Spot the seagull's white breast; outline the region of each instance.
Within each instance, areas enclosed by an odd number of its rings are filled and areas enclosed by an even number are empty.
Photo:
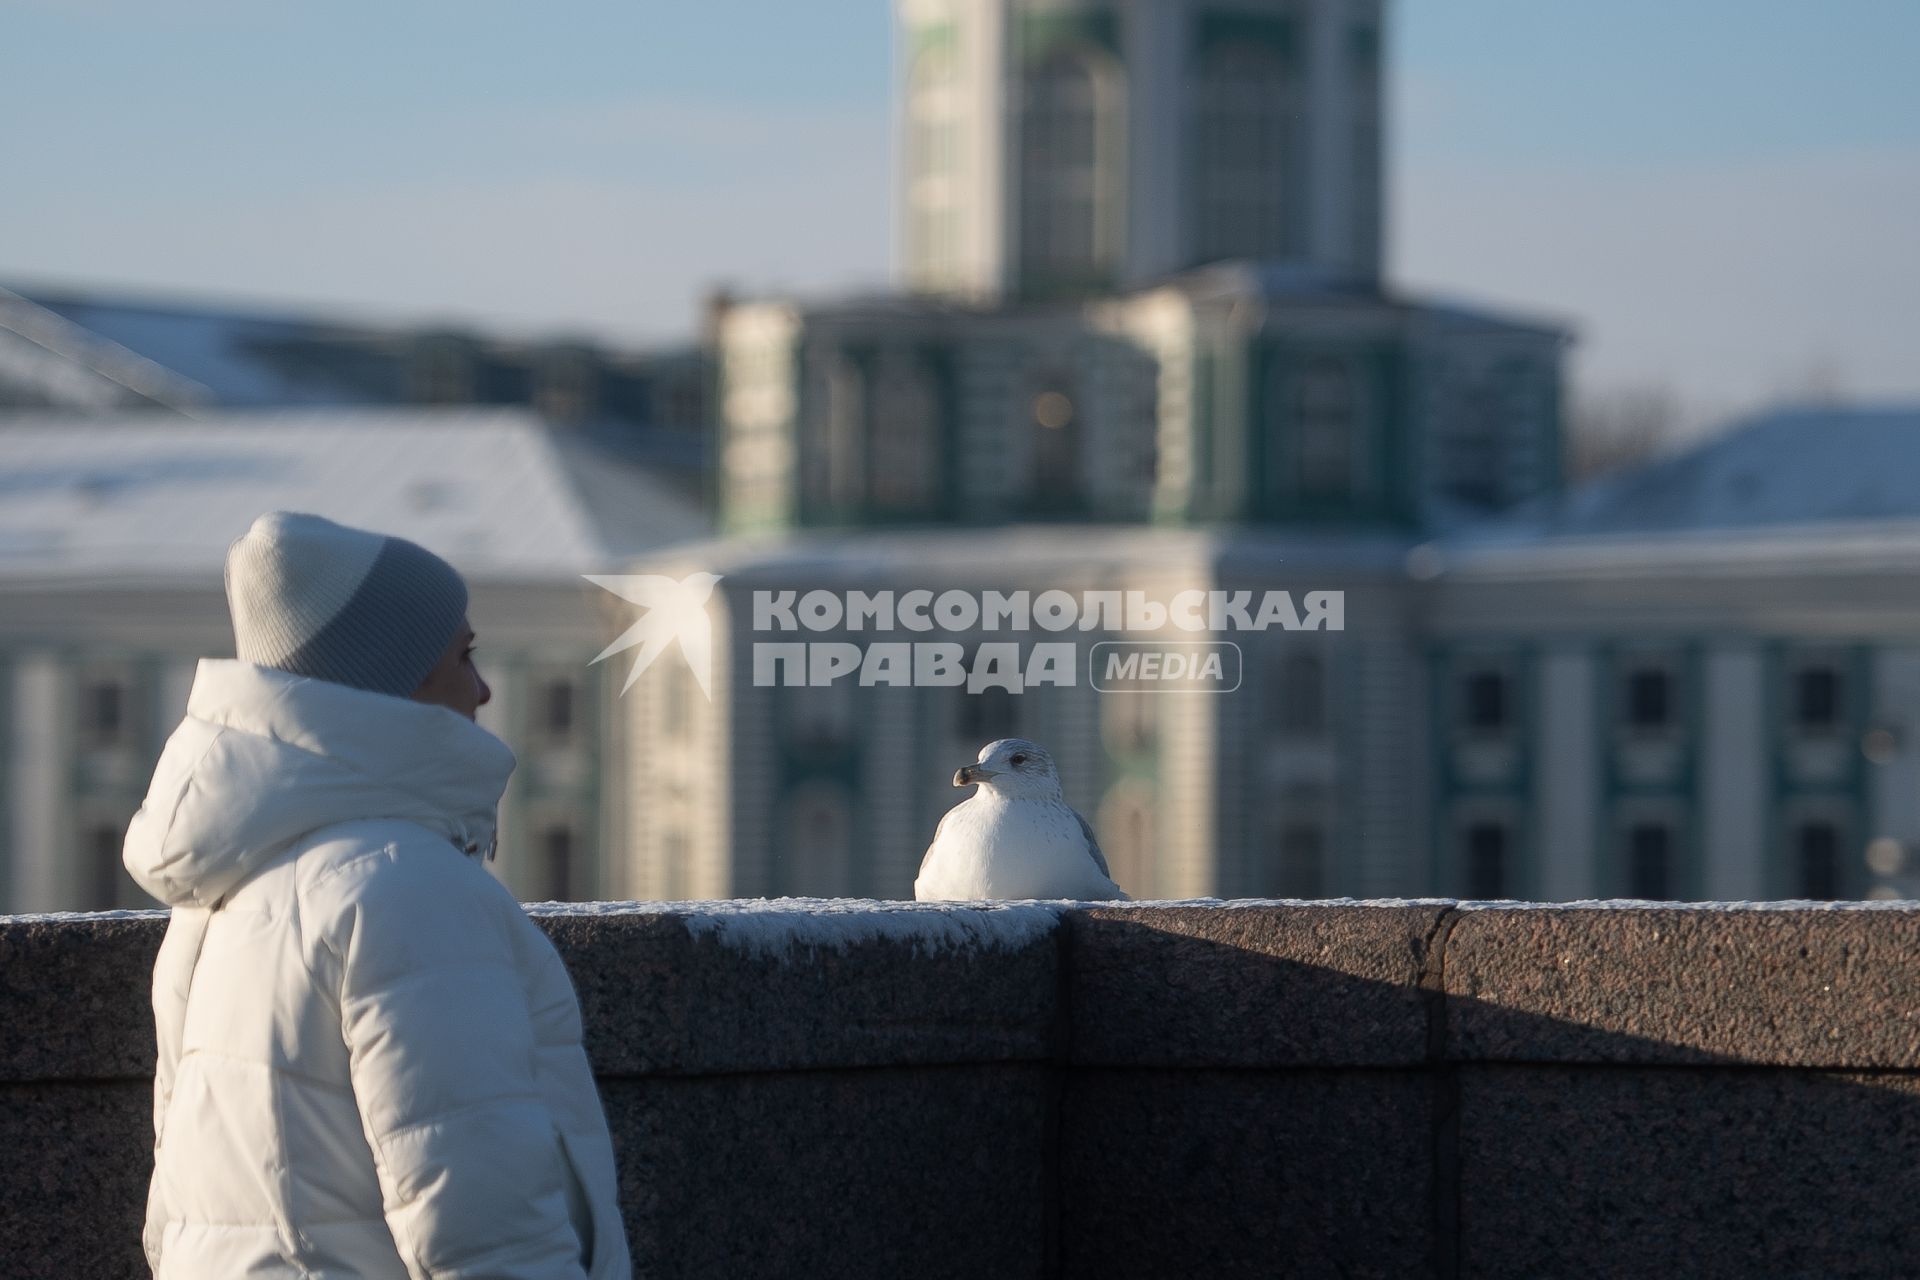
[[[919,900],[958,900],[1046,898],[1112,899],[1120,892],[1092,860],[1077,814],[1061,800],[1006,799],[985,787],[949,812],[927,853],[914,888]]]

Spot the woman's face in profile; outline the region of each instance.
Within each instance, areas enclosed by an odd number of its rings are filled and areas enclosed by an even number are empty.
[[[478,707],[490,701],[491,691],[480,675],[473,661],[474,632],[464,618],[461,626],[433,668],[412,696],[414,700],[446,707],[474,720]]]

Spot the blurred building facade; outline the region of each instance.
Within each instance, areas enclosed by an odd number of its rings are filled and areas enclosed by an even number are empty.
[[[650,896],[909,892],[919,855],[955,794],[946,779],[988,739],[1015,732],[1047,742],[1061,763],[1068,798],[1094,821],[1121,883],[1139,896],[1390,894],[1686,898],[1913,896],[1909,849],[1920,848],[1920,660],[1906,586],[1920,505],[1885,497],[1911,466],[1893,440],[1920,437],[1920,412],[1785,414],[1749,424],[1714,446],[1569,495],[1560,491],[1563,326],[1399,295],[1384,272],[1383,5],[1365,0],[903,0],[898,6],[900,295],[738,303],[717,324],[719,518],[731,538],[657,561],[670,572],[721,571],[712,702],[674,671],[651,672],[633,688],[634,883]],[[1233,693],[1114,694],[1043,686],[1009,697],[947,688],[763,687],[749,655],[764,640],[874,641],[851,631],[769,636],[751,626],[754,591],[1016,590],[1090,592],[1341,588],[1347,595],[1344,632],[1246,635],[1243,685]],[[936,632],[901,638],[978,644],[1002,635]]]
[[[624,722],[610,713],[618,687],[605,667],[585,665],[612,627],[606,596],[579,575],[611,568],[648,549],[699,536],[706,514],[653,472],[606,452],[573,430],[516,410],[335,408],[262,412],[199,410],[193,419],[166,410],[22,415],[0,420],[0,725],[0,912],[153,905],[121,869],[120,847],[166,737],[184,714],[198,659],[234,653],[222,578],[226,548],[264,510],[303,510],[412,539],[445,555],[468,579],[481,668],[494,693],[478,718],[517,750],[520,763],[503,803],[497,873],[525,899],[623,897],[628,891],[604,851],[624,845],[627,805],[608,779],[623,776]]]
[[[324,316],[88,289],[25,286],[0,290],[0,413],[161,408],[190,414],[214,410],[436,406],[522,408],[564,426],[704,497],[710,363],[701,344],[656,350],[619,349],[585,338],[515,339],[447,326],[397,326],[355,322]]]
[[[1046,742],[1062,762],[1069,798],[1094,820],[1123,884],[1137,895],[1404,893],[1432,882],[1419,786],[1428,762],[1427,660],[1404,551],[1452,527],[1558,491],[1562,329],[1553,323],[1400,296],[1383,278],[1383,12],[1378,0],[1104,0],[1066,5],[1015,0],[909,0],[898,6],[901,294],[810,303],[778,299],[736,303],[716,324],[719,519],[733,539],[665,562],[723,572],[722,662],[713,703],[643,680],[629,697],[636,742],[688,741],[635,776],[637,881],[660,895],[910,891],[915,863],[953,794],[945,781],[986,741],[1014,730]],[[1346,590],[1347,631],[1245,636],[1246,678],[1235,694],[1098,694],[1085,684],[998,698],[945,688],[775,689],[753,684],[749,616],[754,589],[909,590],[934,586],[967,590]]]

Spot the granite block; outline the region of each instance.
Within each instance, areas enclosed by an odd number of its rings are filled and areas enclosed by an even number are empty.
[[[609,1081],[601,1086],[620,1164],[622,1198],[638,1279],[729,1280],[743,1276],[834,1277],[838,1280],[1041,1276],[1047,1227],[1043,1148],[1049,1136],[1047,1072],[1038,1066],[1005,1065]]]
[[[1443,905],[1374,906],[1225,904],[1202,906],[1126,906],[1075,909],[1066,914],[1071,1060],[1077,1064],[1127,1066],[1393,1066],[1418,1064],[1429,1056],[1430,997],[1419,987],[1428,949],[1447,908]]]
[[[157,1052],[151,1002],[152,969],[167,923],[167,913],[157,912],[0,917],[0,1053],[0,1082],[70,1079],[151,1079]]]
[[[598,1075],[617,1076],[1043,1060],[1052,1050],[1057,1002],[1057,945],[1051,929],[1006,946],[976,945],[935,948],[904,938],[869,937],[842,948],[800,943],[785,951],[740,945],[719,932],[690,930],[687,920],[698,913],[652,911],[621,915],[539,914],[535,916],[565,960],[581,1002],[588,1054]]]
[[[121,1080],[0,1085],[0,1275],[12,1277],[85,1277],[89,1280],[146,1280],[150,1273],[140,1244],[153,1158],[152,1085]]]
[[[1920,908],[1760,909],[1530,907],[1462,910],[1454,922],[1446,949],[1447,1055],[1457,1061],[1531,1061],[1643,1063],[1721,1062],[1828,1067],[1920,1068]]]
[[[1764,1068],[1493,1066],[1459,1067],[1460,1275],[1499,1278],[1687,1276],[1692,1280],[1763,1277],[1911,1277],[1920,1258],[1920,1219],[1910,1209],[1920,1198],[1920,1079],[1907,1074],[1823,1072]]]
[[[1087,1070],[1073,1073],[1065,1092],[1062,1126],[1061,1275],[1099,1280],[1185,1276],[1269,1278],[1279,1276],[1403,1277],[1430,1274],[1434,1235],[1430,1209],[1433,1172],[1432,1084],[1419,1073],[1398,1071],[1298,1072]]]

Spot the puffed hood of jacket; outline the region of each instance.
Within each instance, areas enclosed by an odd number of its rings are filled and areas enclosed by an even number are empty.
[[[167,905],[212,907],[295,840],[335,823],[370,818],[410,820],[444,836],[470,854],[492,851],[499,803],[517,759],[497,736],[453,710],[227,659],[202,659],[198,666],[185,718],[167,741],[143,806],[130,824],[122,860],[137,883]]]

